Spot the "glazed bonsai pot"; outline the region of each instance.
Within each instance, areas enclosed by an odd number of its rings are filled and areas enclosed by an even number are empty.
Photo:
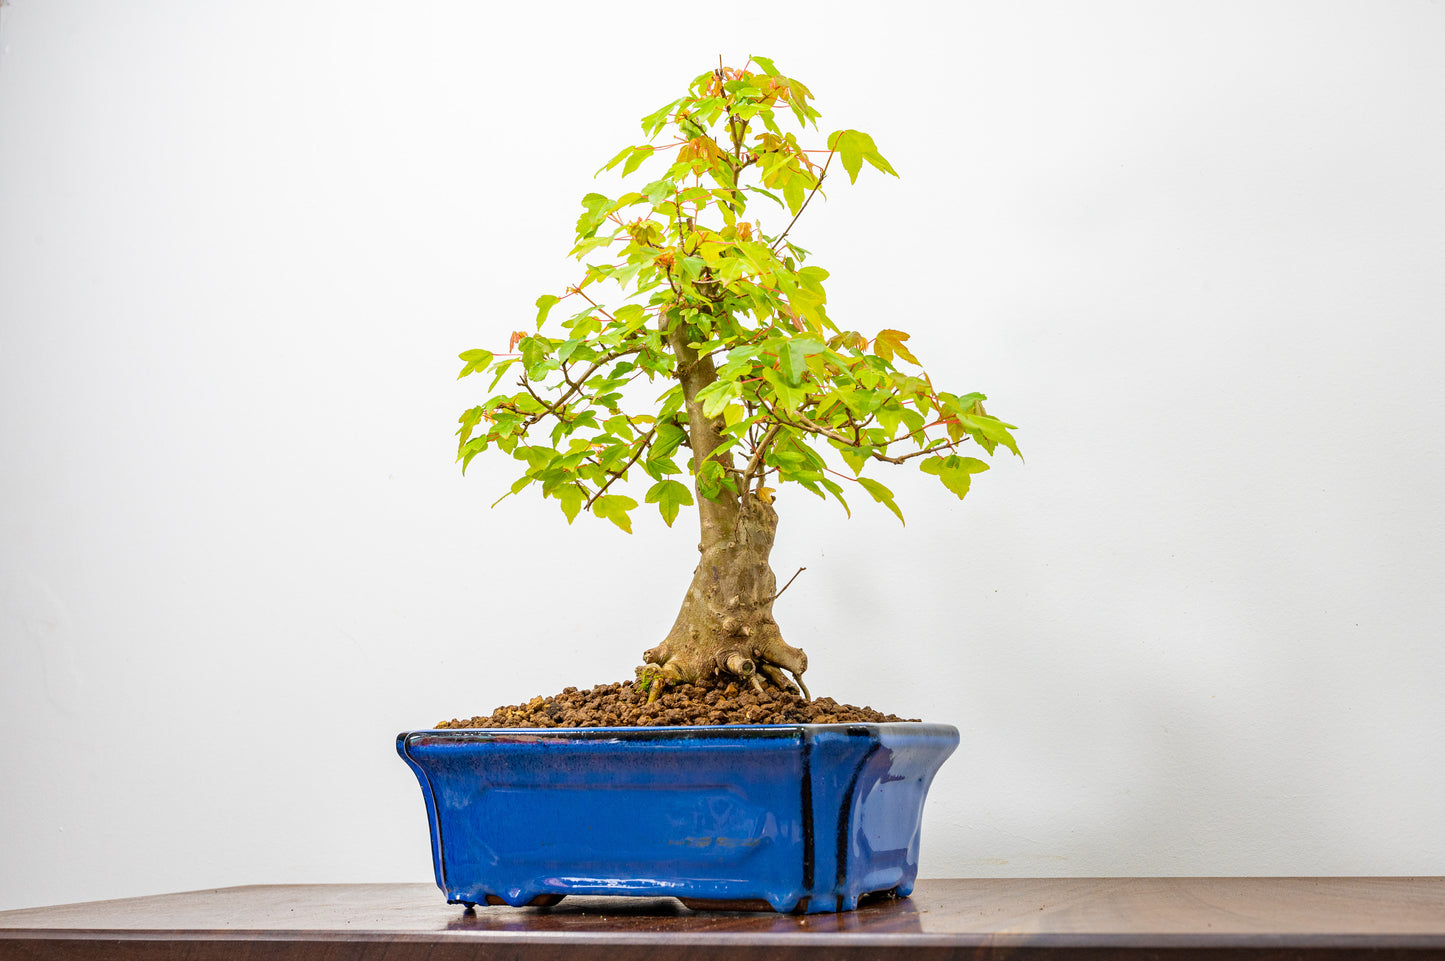
[[[567,895],[676,896],[692,907],[769,907],[775,911],[816,913],[852,910],[866,894],[908,895],[916,882],[922,808],[933,776],[958,744],[958,730],[950,725],[906,723],[629,728],[430,730],[399,734],[396,748],[420,781],[426,803],[437,884],[451,903],[550,904]]]

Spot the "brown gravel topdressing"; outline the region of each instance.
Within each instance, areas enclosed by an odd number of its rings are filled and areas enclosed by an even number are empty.
[[[497,708],[491,715],[438,722],[437,728],[551,728],[697,725],[710,724],[875,723],[910,720],[864,707],[841,705],[827,696],[806,701],[802,697],[770,688],[758,693],[749,684],[703,682],[670,686],[653,704],[646,703],[647,691],[638,689],[632,681],[597,685],[589,690],[568,687],[552,697],[536,696],[525,704]]]

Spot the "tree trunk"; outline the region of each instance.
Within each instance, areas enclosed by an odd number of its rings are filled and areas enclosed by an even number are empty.
[[[763,677],[785,690],[796,690],[782,671],[790,671],[805,697],[808,693],[801,679],[807,665],[806,653],[785,643],[771,612],[778,589],[769,561],[778,519],[775,509],[749,490],[735,495],[724,490],[716,501],[698,491],[701,558],[672,629],[660,645],[646,652],[638,675],[661,681],[689,682],[720,674],[745,678],[761,689]],[[710,355],[700,357],[688,345],[684,325],[678,323],[670,335],[684,394],[695,471],[723,443],[720,420],[707,418],[695,396],[717,377]],[[735,470],[730,452],[716,457],[726,472]]]
[[[806,653],[785,643],[771,612],[777,589],[769,558],[777,523],[776,510],[751,493],[744,495],[735,513],[736,523],[700,548],[703,553],[674,625],[661,645],[646,652],[640,673],[674,681],[692,681],[722,673],[748,679],[761,688],[759,674],[785,690],[795,689],[781,670],[790,672],[806,697],[802,676],[807,666]]]

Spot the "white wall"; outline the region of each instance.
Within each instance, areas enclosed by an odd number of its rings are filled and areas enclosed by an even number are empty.
[[[760,51],[813,86],[828,128],[868,129],[904,177],[837,189],[797,237],[832,271],[832,316],[864,330],[902,326],[941,384],[989,392],[993,410],[1019,424],[1028,464],[999,463],[964,504],[912,474],[891,479],[911,524],[861,502],[852,521],[802,492],[784,495],[777,570],[808,566],[778,609],[788,637],[811,653],[813,692],[958,724],[964,740],[929,799],[923,875],[1445,874],[1445,657],[1442,322],[1445,299],[1445,6],[1438,2],[1015,2],[702,5],[10,0],[0,10],[0,729],[0,908],[254,882],[430,880],[426,825],[417,785],[392,750],[395,732],[575,685],[624,678],[670,623],[695,556],[693,534],[649,521],[631,538],[586,517],[569,530],[553,505],[517,497],[489,511],[510,476],[484,460],[463,480],[452,461],[454,417],[486,386],[454,379],[460,349],[501,344],[530,318],[533,299],[570,281],[569,230],[594,168],[637,135],[636,121],[717,60]]]

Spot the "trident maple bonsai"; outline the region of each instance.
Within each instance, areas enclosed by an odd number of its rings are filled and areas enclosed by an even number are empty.
[[[514,332],[507,353],[466,350],[461,376],[490,372],[492,390],[512,372],[518,392],[497,394],[462,414],[458,455],[464,470],[476,455],[494,446],[525,465],[510,493],[535,485],[572,520],[585,510],[629,532],[638,501],[623,488],[646,477],[644,498],[670,527],[683,506],[698,505],[702,556],[672,629],[636,671],[654,697],[661,686],[723,674],[796,692],[785,670],[802,690],[807,655],[785,641],[771,610],[779,591],[769,560],[778,521],[772,494],[789,483],[848,507],[844,494],[857,487],[903,519],[891,491],[864,470],[914,461],[961,499],[986,462],[955,452],[966,444],[1018,453],[1009,425],[985,412],[981,394],[937,391],[896,328],[869,337],[834,322],[825,311],[827,270],[810,264],[791,236],[799,219],[839,165],[853,183],[864,165],[897,176],[866,133],[850,129],[832,131],[818,148],[801,142],[820,117],[804,84],[781,74],[766,57],[753,56],[739,69],[718,68],[695,79],[686,93],[641,120],[647,143],[623,148],[602,170],[621,166],[624,180],[652,167],[641,187],[613,199],[593,192],[583,198],[572,255],[586,267],[577,284],[537,299],[536,333]],[[783,226],[772,231],[753,215],[759,206],[772,212]],[[549,333],[548,321],[564,303],[575,308]]]

